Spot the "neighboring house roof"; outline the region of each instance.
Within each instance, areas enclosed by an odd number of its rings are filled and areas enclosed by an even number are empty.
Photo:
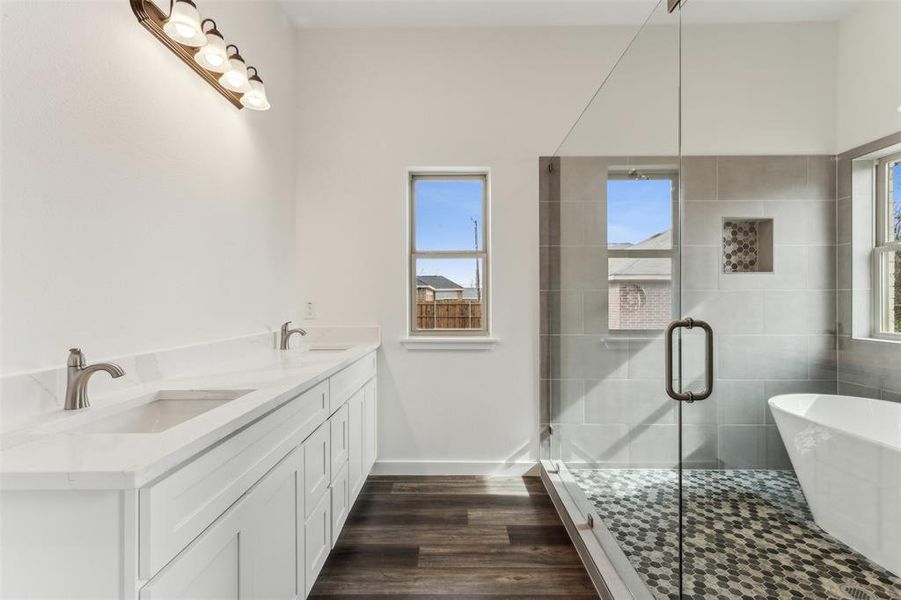
[[[443,276],[437,275],[422,275],[417,277],[417,287],[424,287],[431,288],[435,290],[463,290],[463,287]]]
[[[639,280],[669,280],[672,275],[672,261],[671,257],[659,258],[647,258],[618,257],[609,259],[608,272],[609,279],[614,280],[634,281]],[[667,230],[633,245],[617,245],[617,249],[642,250],[672,250],[672,230]]]

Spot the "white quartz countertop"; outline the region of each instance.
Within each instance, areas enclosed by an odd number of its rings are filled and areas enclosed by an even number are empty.
[[[237,356],[212,372],[161,380],[92,400],[92,407],[77,411],[58,411],[19,431],[4,434],[0,448],[0,489],[136,489],[147,484],[364,356],[378,348],[378,342],[351,344],[344,350],[316,351],[301,348],[284,351],[265,350],[244,358]],[[140,404],[157,392],[169,390],[253,390],[243,395],[159,433],[92,433],[72,431],[86,424],[122,411],[123,407]],[[107,377],[102,372],[95,377]]]

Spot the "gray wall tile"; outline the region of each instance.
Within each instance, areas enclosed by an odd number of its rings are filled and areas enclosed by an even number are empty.
[[[681,165],[682,169],[680,176],[685,200],[692,201],[706,200],[717,200],[717,158],[712,156],[683,156]]]
[[[585,407],[586,421],[590,423],[625,423],[633,425],[675,424],[675,403],[665,394],[661,380],[629,380],[586,380],[585,385]]]
[[[814,191],[808,185],[808,161],[806,156],[727,156],[718,158],[718,199],[723,200],[796,200],[813,199]]]
[[[607,291],[587,291],[582,293],[583,332],[587,334],[601,334],[609,331],[608,316],[608,311],[609,295]]]
[[[808,336],[772,335],[723,335],[718,337],[719,344],[718,369],[719,376],[725,379],[808,379]]]
[[[763,215],[774,220],[774,240],[776,245],[830,245],[835,243],[836,228],[835,221],[835,202],[807,202],[776,201],[763,204]]]
[[[608,464],[624,465],[629,463],[629,427],[625,425],[587,425],[559,424],[556,429],[560,433],[555,437],[559,440],[560,458],[568,463],[583,463],[591,465],[601,465]]]
[[[757,425],[721,425],[718,429],[718,456],[724,468],[742,468],[749,469],[766,468],[766,440],[767,426]]]
[[[686,246],[682,248],[681,255],[681,281],[683,290],[712,290],[717,289],[718,273],[721,269],[721,245],[714,246]]]
[[[562,157],[560,161],[560,200],[564,202],[605,202],[606,196],[606,175],[608,162],[605,158],[587,157]]]
[[[583,386],[582,380],[549,380],[550,400],[550,423],[566,423],[581,424],[585,422],[585,410]]]
[[[814,200],[825,200],[834,201],[836,197],[836,157],[827,155],[808,156],[808,180],[804,198]]]

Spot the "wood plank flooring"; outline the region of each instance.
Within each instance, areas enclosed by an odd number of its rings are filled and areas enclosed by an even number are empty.
[[[564,598],[582,600],[599,598],[539,478],[533,477],[372,477],[368,479],[341,535],[311,593],[311,597],[350,600],[379,597],[423,600],[456,598],[468,600]]]

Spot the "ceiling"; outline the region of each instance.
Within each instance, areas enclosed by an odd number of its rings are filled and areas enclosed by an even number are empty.
[[[657,6],[657,0],[280,0],[292,22],[299,28],[401,28],[424,27],[515,27],[560,26],[635,25],[642,23]],[[706,23],[838,21],[849,11],[855,0],[688,0],[682,17],[685,22]],[[658,7],[655,16],[665,14],[663,7]]]

